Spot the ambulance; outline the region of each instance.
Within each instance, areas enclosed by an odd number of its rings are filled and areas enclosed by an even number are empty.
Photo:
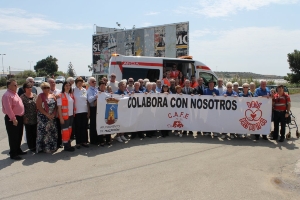
[[[170,70],[171,72],[173,64],[176,64],[178,70],[182,72],[184,76],[189,79],[193,74],[197,78],[202,77],[206,86],[208,86],[208,81],[212,79],[216,82],[218,78],[216,74],[206,65],[199,61],[193,60],[191,56],[183,56],[179,58],[156,57],[136,56],[127,56],[116,54],[112,54],[109,64],[109,71],[108,78],[112,73],[116,74],[116,80],[119,81],[123,79],[133,78],[136,81],[141,78],[143,79],[148,78],[152,82],[163,79],[163,72]]]

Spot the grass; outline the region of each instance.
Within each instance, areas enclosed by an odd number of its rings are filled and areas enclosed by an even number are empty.
[[[300,88],[289,88],[289,95],[295,94],[299,94],[300,92]]]

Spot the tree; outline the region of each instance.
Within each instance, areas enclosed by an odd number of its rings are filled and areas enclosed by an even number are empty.
[[[76,75],[76,73],[71,62],[70,62],[68,66],[68,68],[67,73],[69,77],[75,77]]]
[[[300,51],[296,50],[294,50],[294,52],[288,54],[287,56],[288,56],[289,68],[290,69],[292,73],[288,73],[287,76],[284,77],[284,79],[291,83],[299,83],[300,81]]]
[[[58,60],[50,55],[46,58],[39,61],[37,63],[34,67],[34,69],[39,76],[41,76],[40,74],[52,75],[56,72],[58,71],[58,67],[57,62]]]
[[[61,71],[58,71],[53,75],[58,76],[62,76],[66,77],[66,73],[65,73]]]

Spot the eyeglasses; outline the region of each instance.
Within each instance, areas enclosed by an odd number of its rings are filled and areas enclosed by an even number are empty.
[[[242,87],[245,88],[249,88],[247,87]]]
[[[50,89],[50,87],[44,87],[41,89]]]
[[[86,88],[86,86],[81,86],[84,88]]]
[[[91,83],[96,83],[96,81],[91,81]]]

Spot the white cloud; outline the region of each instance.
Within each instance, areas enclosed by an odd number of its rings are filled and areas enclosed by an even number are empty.
[[[188,14],[186,13],[193,14],[199,16],[203,15],[209,17],[218,17],[227,16],[231,14],[234,14],[239,11],[248,10],[256,10],[262,7],[267,6],[271,4],[293,4],[299,2],[299,0],[199,0],[196,4],[189,7],[185,7],[183,6],[178,8],[174,10],[175,13],[182,14]]]
[[[88,28],[92,28],[92,26],[90,25],[72,24],[64,24],[50,20],[46,19],[46,17],[38,14],[32,14],[20,9],[11,8],[9,9],[0,9],[0,31],[20,33],[31,35],[43,35],[48,33],[48,31],[52,30],[67,29],[78,30]]]
[[[160,13],[158,12],[149,12],[145,13],[145,15],[158,15]]]
[[[147,27],[153,24],[149,22],[144,22],[142,25],[142,27]]]
[[[249,27],[247,28],[242,28],[226,31],[214,32],[217,36],[207,39],[205,37],[197,38],[191,35],[190,46],[190,51],[196,60],[202,61],[214,70],[215,70],[217,65],[219,71],[242,71],[269,74],[285,75],[289,70],[287,60],[287,54],[291,52],[295,49],[299,48],[300,44],[300,29],[296,30],[284,30],[277,27]]]

